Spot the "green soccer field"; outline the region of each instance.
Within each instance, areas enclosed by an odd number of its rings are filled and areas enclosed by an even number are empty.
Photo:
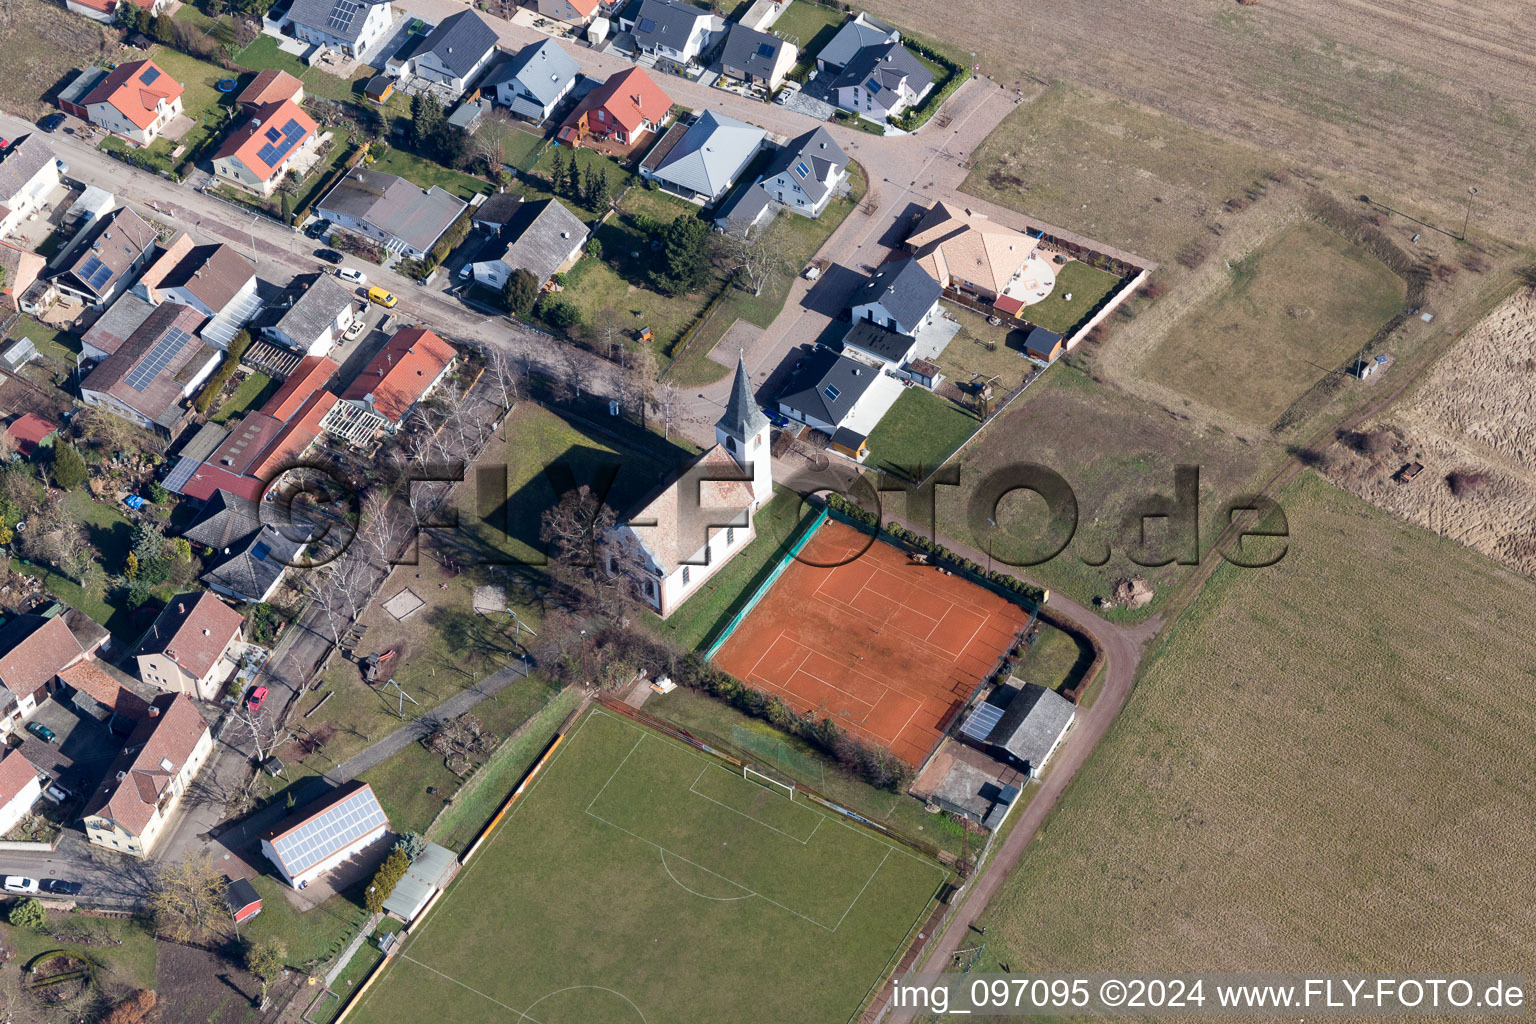
[[[349,1024],[426,1020],[441,1024],[501,1021],[535,1024],[705,1024],[791,1021],[847,1024],[908,944],[947,874],[940,866],[796,798],[747,780],[718,761],[606,711],[594,710],[577,725],[523,797],[348,1016]]]

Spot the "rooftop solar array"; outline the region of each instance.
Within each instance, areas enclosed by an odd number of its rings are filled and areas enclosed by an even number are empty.
[[[984,744],[1004,714],[1004,709],[989,703],[981,703],[967,718],[961,728],[962,735]]]
[[[83,283],[92,289],[98,291],[112,276],[113,270],[93,254],[85,262],[78,274]]]
[[[290,877],[297,875],[359,839],[388,824],[387,817],[369,788],[360,790],[274,841],[273,845]]]
[[[135,390],[142,391],[162,372],[181,351],[191,337],[188,332],[178,327],[171,327],[156,343],[149,353],[129,374],[126,379],[127,384]]]
[[[143,72],[140,79],[142,83],[147,86],[157,80],[161,73],[159,69],[150,65]]]
[[[641,18],[638,22],[636,27],[640,33],[649,33],[654,31],[656,27],[655,20],[648,18]]]
[[[345,31],[350,27],[360,5],[356,0],[337,0],[328,17],[328,27]]]
[[[765,58],[774,56],[775,49],[772,44],[764,43],[760,43],[757,49],[758,55]]]
[[[268,167],[276,167],[305,134],[306,130],[294,119],[290,118],[280,131],[272,127],[264,134],[267,140],[258,153],[258,159]]]

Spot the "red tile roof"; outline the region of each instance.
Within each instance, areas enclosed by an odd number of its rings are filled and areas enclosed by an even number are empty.
[[[412,406],[423,397],[432,383],[457,354],[454,348],[430,330],[411,328],[398,331],[363,371],[351,383],[341,397],[350,401],[362,402],[371,398],[372,409],[393,423],[401,422]]]
[[[6,806],[19,795],[28,784],[38,779],[39,775],[38,769],[19,752],[9,752],[0,762],[0,807]]]
[[[258,179],[264,182],[283,169],[305,141],[314,137],[318,130],[314,121],[292,100],[286,99],[262,106],[242,125],[231,131],[214,155],[214,159],[233,158],[250,170]],[[261,153],[273,140],[272,135],[280,132],[290,119],[296,123],[304,133],[277,158],[275,163],[269,163],[262,159]]]
[[[310,396],[274,439],[258,461],[249,468],[250,475],[265,484],[281,470],[295,464],[320,434],[320,422],[339,399],[333,392],[319,391]]]
[[[242,475],[246,474],[251,466],[273,441],[284,427],[282,421],[262,412],[252,412],[245,415],[234,427],[217,449],[206,459],[206,463]]]
[[[52,680],[62,669],[83,657],[84,651],[61,615],[36,623],[37,616],[22,616],[8,624],[0,635],[0,639],[13,644],[0,658],[0,683],[18,695],[32,692]]]
[[[192,755],[209,726],[189,697],[179,694],[165,694],[155,700],[148,715],[130,738],[123,754],[103,781],[101,788],[88,806],[87,816],[106,816],[133,835],[140,835],[152,819],[161,796]]]
[[[589,112],[601,108],[628,133],[638,130],[644,120],[656,125],[665,118],[672,105],[670,97],[642,70],[636,68],[612,76],[589,96],[584,105]],[[588,117],[589,129],[600,130],[604,123]]]
[[[208,591],[198,595],[184,594],[174,597],[157,618],[136,651],[136,655],[164,653],[194,677],[200,678],[213,667],[230,643],[234,641],[243,623],[241,615]]]
[[[210,500],[218,490],[223,489],[251,500],[260,500],[265,489],[263,482],[253,477],[239,475],[204,462],[195,471],[187,483],[182,486],[181,493],[186,496],[205,501]]]
[[[140,719],[147,717],[149,702],[117,681],[103,665],[93,659],[88,659],[68,668],[58,674],[61,680],[76,690],[86,694],[111,711],[129,718]]]
[[[289,375],[278,390],[261,408],[261,412],[283,421],[289,420],[314,393],[323,388],[341,369],[336,362],[325,356],[306,356]]]
[[[258,107],[287,100],[295,100],[303,91],[302,81],[285,71],[273,69],[261,71],[239,95],[236,101],[243,106]]]
[[[183,94],[183,87],[149,59],[121,64],[115,69],[83,99],[82,106],[103,102],[108,103],[141,129],[149,125],[158,117],[157,105],[159,101],[173,102]],[[151,69],[157,72],[150,83],[144,82],[144,72]]]
[[[21,454],[28,455],[48,436],[59,429],[58,425],[32,413],[24,413],[7,427],[5,433],[13,442]]]

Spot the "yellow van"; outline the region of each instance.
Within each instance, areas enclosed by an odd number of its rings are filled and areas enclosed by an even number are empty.
[[[367,296],[370,301],[386,308],[393,308],[397,303],[397,298],[393,294],[382,288],[375,286],[371,286],[368,290]]]

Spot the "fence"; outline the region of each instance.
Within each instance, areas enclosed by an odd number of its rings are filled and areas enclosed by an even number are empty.
[[[741,622],[754,608],[805,546],[829,514],[824,507],[811,524],[786,552],[778,564],[761,583],[741,609],[729,620],[706,650],[703,657],[707,661],[712,660],[717,651],[734,632]]]

